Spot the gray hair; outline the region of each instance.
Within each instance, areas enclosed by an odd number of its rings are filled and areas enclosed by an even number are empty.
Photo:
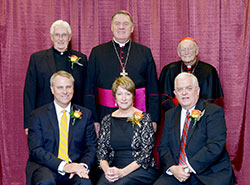
[[[131,15],[128,11],[124,10],[119,10],[115,12],[112,17],[112,22],[114,18],[114,17],[119,14],[121,14],[129,16],[129,18],[132,24],[133,24],[133,20]]]
[[[50,81],[50,86],[53,87],[54,83],[54,79],[58,76],[66,77],[67,78],[72,80],[72,81],[74,85],[74,77],[69,73],[65,71],[61,70],[57,72],[56,72],[51,76]]]
[[[54,30],[56,26],[61,25],[63,25],[67,30],[69,35],[71,35],[72,31],[71,30],[70,24],[69,26],[68,22],[62,20],[58,20],[54,22],[51,26],[50,30],[50,34],[53,35],[54,34]]]
[[[178,50],[178,52],[181,46],[181,43],[186,40],[188,40],[192,41],[196,49],[197,50],[198,50],[198,46],[195,40],[191,38],[190,39],[188,38],[185,39],[185,38],[178,43],[178,48],[177,46]]]
[[[190,73],[184,72],[183,72],[179,74],[175,77],[174,84],[176,90],[176,81],[179,80],[184,79],[190,77],[188,78],[192,78],[193,84],[195,87],[199,87],[198,78],[197,80],[196,76]]]

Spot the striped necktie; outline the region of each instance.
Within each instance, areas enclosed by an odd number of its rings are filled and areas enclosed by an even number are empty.
[[[184,124],[183,131],[181,139],[180,149],[179,158],[179,165],[184,165],[188,164],[186,162],[186,154],[185,149],[186,145],[186,141],[188,133],[188,131],[191,119],[190,121],[190,118],[188,116],[190,115],[189,111],[187,111],[185,120]]]
[[[60,130],[59,141],[58,158],[59,158],[66,161],[67,162],[69,162],[68,149],[68,121],[67,117],[66,112],[65,110],[62,110],[63,115],[62,116],[60,122]]]

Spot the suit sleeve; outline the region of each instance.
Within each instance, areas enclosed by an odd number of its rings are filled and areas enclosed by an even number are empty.
[[[192,142],[192,143],[193,144],[188,146],[187,150],[187,154],[189,162],[192,167],[198,174],[204,171],[208,168],[210,167],[218,161],[221,157],[222,156],[225,149],[226,135],[226,127],[225,123],[224,112],[222,108],[214,108],[213,112],[209,113],[208,115],[203,117],[203,122],[198,123],[201,127],[205,127],[206,131],[206,141],[205,145],[198,150],[197,151],[197,146],[199,146],[199,142],[202,142],[202,137],[200,140],[196,140],[197,143]],[[188,153],[191,152],[192,150],[192,153]],[[190,143],[191,144],[191,140]]]
[[[148,113],[150,113],[153,122],[155,122],[159,123],[160,119],[160,106],[159,93],[157,76],[155,63],[150,49],[148,49],[147,55],[148,62],[146,74],[146,108]]]
[[[35,65],[35,60],[34,55],[31,55],[28,68],[27,70],[25,82],[23,98],[24,114],[24,128],[29,128],[29,121],[31,113],[35,108],[35,103],[37,91],[37,75]]]
[[[93,165],[95,160],[96,150],[96,136],[95,134],[93,121],[91,113],[89,112],[87,121],[86,125],[85,134],[85,141],[84,154],[81,160],[81,162],[83,162],[87,164],[89,168],[90,169]]]
[[[165,119],[164,126],[163,130],[162,135],[158,149],[160,159],[161,167],[164,174],[168,168],[169,169],[172,166],[177,164],[175,161],[175,156],[173,153],[173,149],[170,145],[171,140],[174,134],[174,127],[173,120],[169,119],[170,115],[168,111],[165,115]],[[175,138],[175,137],[173,138],[174,140]]]
[[[49,168],[50,169],[57,171],[58,167],[62,160],[50,152],[46,151],[44,148],[46,144],[44,141],[42,130],[42,125],[40,117],[41,115],[40,116],[34,112],[33,112],[30,119],[30,125],[31,125],[29,129],[28,140],[29,154],[32,160],[33,160],[40,164]],[[53,131],[52,133],[49,134],[53,134]]]
[[[96,122],[98,122],[97,108],[96,105],[97,90],[96,77],[96,72],[97,74],[96,67],[96,63],[95,54],[94,50],[92,50],[89,60],[87,69],[87,73],[86,78],[84,92],[84,106],[92,111],[95,123]]]

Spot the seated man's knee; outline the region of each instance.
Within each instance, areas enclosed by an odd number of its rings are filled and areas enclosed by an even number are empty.
[[[32,176],[31,184],[34,185],[56,185],[56,183],[53,175],[49,169],[45,167],[41,167],[43,168],[40,168],[34,171],[33,175]]]

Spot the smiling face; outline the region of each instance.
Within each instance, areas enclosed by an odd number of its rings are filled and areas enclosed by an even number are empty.
[[[200,87],[199,89],[198,85],[195,85],[194,80],[193,78],[189,76],[185,76],[185,78],[182,78],[176,79],[175,84],[175,88],[174,93],[176,96],[178,100],[178,101],[182,107],[183,108],[187,110],[188,110],[195,106],[198,101],[199,97]]]
[[[64,25],[60,24],[58,25],[56,25],[54,29],[54,33],[52,34],[51,35],[51,40],[52,40],[54,44],[54,48],[60,52],[62,52],[66,51],[66,50],[71,39],[71,35],[69,34],[67,29]]]
[[[184,63],[186,65],[190,65],[194,64],[196,60],[196,56],[198,55],[198,48],[194,42],[194,41],[187,39],[182,41],[181,42],[178,47],[178,54],[181,59]]]
[[[126,110],[127,110],[133,106],[133,94],[127,90],[123,88],[120,86],[118,86],[115,96],[116,103],[118,104],[119,108],[119,109]]]
[[[65,108],[68,106],[73,96],[74,90],[73,86],[74,87],[72,79],[58,75],[58,76],[55,77],[53,83],[51,87],[51,91],[54,96],[54,99],[55,101],[60,107]]]
[[[124,43],[129,40],[130,36],[133,31],[134,27],[132,22],[131,21],[129,16],[124,14],[118,14],[113,17],[113,18],[111,26],[111,29],[113,33],[115,40],[120,43]]]

